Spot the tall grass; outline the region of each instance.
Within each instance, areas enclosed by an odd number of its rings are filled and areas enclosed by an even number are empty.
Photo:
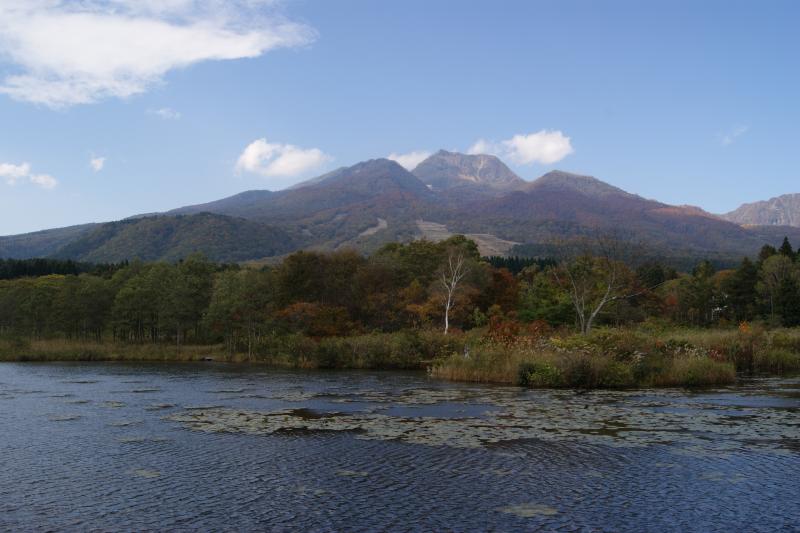
[[[240,352],[228,353],[222,345],[180,346],[162,344],[98,343],[58,339],[33,341],[18,339],[0,340],[0,361],[195,361],[207,359],[235,362],[250,361],[280,367],[300,368],[381,369],[425,369],[432,361],[464,348],[463,335],[444,335],[434,331],[404,331],[393,333],[376,333],[353,336],[316,339],[297,334],[269,336],[258,340],[251,356]]]
[[[651,386],[707,386],[733,383],[737,377],[735,363],[714,352],[685,343],[663,341],[634,330],[600,330],[589,336],[571,335],[538,340],[521,337],[509,342],[496,342],[486,338],[471,350],[469,357],[459,354],[454,354],[437,362],[430,370],[432,376],[453,380],[517,384],[530,387],[609,388],[621,388]]]
[[[178,349],[175,345],[149,344],[101,343],[65,340],[61,339],[28,341],[16,339],[17,340],[0,340],[0,361],[37,362],[72,361],[139,361],[143,362],[164,361],[198,361],[209,359],[221,361],[242,359],[238,356],[230,356],[224,353],[221,345],[182,346]]]
[[[434,360],[463,349],[464,341],[460,335],[443,335],[439,332],[427,331],[403,331],[392,333],[375,333],[343,337],[330,337],[316,340],[300,335],[289,335],[268,337],[259,342],[255,351],[255,359],[272,365],[298,368],[383,369],[423,369]]]
[[[780,374],[800,372],[800,329],[767,330],[751,326],[712,330],[653,328],[643,326],[638,328],[603,328],[586,335],[547,331],[527,332],[498,336],[484,330],[444,335],[437,331],[416,330],[315,339],[297,334],[269,336],[258,340],[251,355],[226,352],[222,345],[182,346],[155,344],[99,343],[62,340],[44,340],[0,339],[0,361],[194,361],[208,359],[219,361],[250,361],[281,367],[302,368],[375,369],[428,369],[431,376],[449,380],[514,384],[532,387],[618,388],[648,386],[703,386],[727,384],[735,380],[736,372]]]

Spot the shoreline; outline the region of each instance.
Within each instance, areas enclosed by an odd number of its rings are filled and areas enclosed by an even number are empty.
[[[800,374],[800,329],[758,330],[717,329],[707,330],[605,328],[586,335],[557,332],[546,335],[518,335],[493,337],[490,332],[480,331],[447,335],[431,330],[407,330],[391,333],[372,333],[342,337],[313,338],[297,334],[272,335],[260,338],[249,354],[241,349],[232,352],[225,344],[190,344],[179,346],[163,343],[137,344],[107,341],[0,339],[0,362],[39,362],[224,363],[256,365],[263,368],[307,370],[366,370],[427,372],[431,377],[456,382],[486,383],[548,389],[621,389],[679,387],[697,388],[731,385],[747,375],[777,377]]]

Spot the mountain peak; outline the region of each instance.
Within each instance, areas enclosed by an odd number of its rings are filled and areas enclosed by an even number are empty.
[[[598,196],[615,195],[634,196],[627,192],[591,176],[582,175],[558,170],[554,170],[545,174],[533,182],[529,186],[529,190],[545,189],[554,190],[568,190],[577,192],[588,195]]]
[[[744,204],[735,210],[721,216],[725,219],[741,225],[795,226],[800,227],[800,194],[795,193],[775,197],[768,200]]]
[[[486,154],[465,154],[443,150],[438,151],[423,161],[414,169],[413,174],[426,184],[435,190],[444,190],[456,188],[468,188],[489,189],[499,191],[519,190],[524,186],[525,182],[505,165],[502,161],[495,156]]]

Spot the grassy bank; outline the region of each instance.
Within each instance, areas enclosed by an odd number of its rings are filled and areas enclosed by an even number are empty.
[[[259,363],[281,368],[384,369],[428,369],[433,377],[451,380],[522,385],[532,387],[619,388],[661,386],[708,386],[729,384],[735,381],[737,372],[776,375],[800,372],[800,329],[780,329],[769,331],[747,326],[737,329],[704,330],[649,327],[633,329],[598,329],[586,337],[565,331],[537,331],[499,337],[484,329],[445,336],[435,331],[406,331],[314,339],[298,334],[266,337],[258,340],[249,355],[241,351],[227,352],[223,345],[181,346],[157,344],[93,343],[59,340],[0,340],[0,361],[195,361],[206,360]]]
[[[50,340],[0,340],[0,361],[10,362],[85,361],[168,361],[183,362],[211,360],[225,362],[250,362],[285,368],[316,369],[414,369],[423,370],[436,360],[463,349],[463,336],[445,336],[437,332],[419,331],[407,331],[389,334],[382,333],[315,339],[297,334],[265,337],[256,342],[250,355],[240,350],[231,353],[222,345],[188,345],[179,347],[169,344],[141,344],[104,342],[100,343],[58,339]]]
[[[589,335],[555,334],[532,336],[523,335],[501,340],[484,338],[471,349],[469,356],[454,354],[433,364],[431,374],[436,377],[454,380],[514,384],[536,387],[618,388],[648,386],[703,386],[724,385],[735,381],[737,373],[782,375],[800,372],[800,329],[766,330],[744,326],[738,329],[700,330],[658,328],[650,326],[637,329],[599,329]]]
[[[88,362],[92,361],[141,362],[172,361],[201,361],[209,358],[219,361],[243,361],[241,354],[227,355],[219,345],[183,346],[178,349],[174,345],[150,344],[100,343],[57,339],[28,341],[12,340],[0,340],[0,361],[7,362]]]
[[[435,364],[431,369],[431,376],[451,380],[511,384],[540,388],[620,388],[666,386],[709,386],[733,383],[737,377],[734,363],[703,357],[638,356],[630,359],[608,354],[591,355],[586,353],[554,350],[548,346],[536,346],[532,347],[484,345],[472,350],[468,358],[460,354],[455,354]]]

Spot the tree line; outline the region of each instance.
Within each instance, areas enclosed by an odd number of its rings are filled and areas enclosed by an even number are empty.
[[[34,258],[32,259],[0,259],[0,280],[16,279],[26,277],[38,277],[52,274],[67,275],[76,275],[84,273],[88,273],[104,277],[109,277],[117,270],[126,266],[128,262],[116,263],[89,263],[47,258]]]
[[[278,266],[258,268],[214,264],[197,255],[176,263],[126,263],[96,270],[73,268],[70,263],[52,263],[38,276],[35,262],[28,265],[30,275],[0,280],[0,336],[38,339],[60,337],[71,339],[141,343],[226,343],[230,350],[251,351],[264,337],[294,333],[316,338],[413,329],[437,329],[444,332],[487,326],[545,324],[554,327],[574,327],[584,333],[599,325],[624,325],[650,320],[700,327],[757,320],[776,326],[800,326],[800,260],[787,239],[780,248],[765,245],[756,259],[744,258],[736,269],[716,270],[709,261],[700,262],[691,272],[678,272],[659,262],[638,263],[621,256],[614,246],[592,245],[555,259],[526,261],[519,259],[481,259],[475,243],[460,235],[438,243],[423,241],[387,244],[369,257],[350,250],[327,252],[304,251],[290,254]]]

